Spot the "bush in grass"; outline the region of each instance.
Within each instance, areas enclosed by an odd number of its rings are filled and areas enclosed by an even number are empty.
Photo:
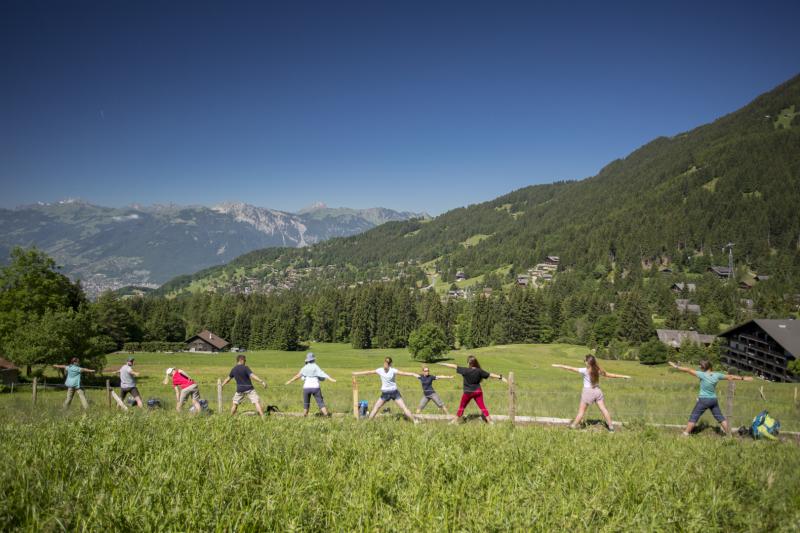
[[[433,362],[440,358],[443,354],[447,353],[449,349],[444,332],[438,325],[427,323],[415,330],[410,334],[408,344],[409,350],[415,360],[426,362]]]
[[[667,362],[668,354],[668,348],[661,341],[653,339],[641,345],[639,349],[639,360],[641,364],[651,365],[654,364],[662,364]]]

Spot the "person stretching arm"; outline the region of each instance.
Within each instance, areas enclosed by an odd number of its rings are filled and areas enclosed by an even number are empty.
[[[490,373],[489,374],[491,378],[495,378],[507,383],[507,379],[501,374]],[[459,365],[448,363],[437,363],[437,364],[455,369],[457,369]],[[455,376],[444,377],[446,376],[437,376],[437,379],[453,379]]]

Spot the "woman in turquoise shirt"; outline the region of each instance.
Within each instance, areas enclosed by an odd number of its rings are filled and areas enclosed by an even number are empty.
[[[693,430],[700,417],[706,410],[710,409],[714,417],[721,425],[726,434],[730,433],[729,425],[719,406],[715,388],[717,383],[723,379],[731,381],[737,380],[744,381],[752,381],[753,377],[745,377],[717,372],[713,372],[711,363],[706,360],[701,360],[699,371],[679,366],[675,363],[669,361],[669,365],[676,369],[693,375],[700,380],[700,387],[697,402],[689,418],[689,420],[682,436],[689,436]]]
[[[72,357],[69,365],[52,365],[54,367],[65,371],[67,377],[65,383],[67,390],[67,397],[63,405],[63,409],[67,409],[70,405],[76,390],[84,410],[88,409],[88,403],[81,385],[81,373],[93,373],[96,371],[86,368],[79,367],[79,358]]]

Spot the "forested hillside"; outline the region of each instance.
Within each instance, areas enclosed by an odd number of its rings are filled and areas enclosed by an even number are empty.
[[[800,217],[796,214],[800,199],[800,106],[800,77],[795,77],[738,111],[686,133],[652,141],[625,158],[611,162],[599,174],[588,179],[527,187],[485,203],[452,210],[430,221],[416,220],[389,223],[354,237],[333,240],[302,250],[263,250],[247,254],[222,267],[174,280],[164,288],[164,293],[179,291],[198,279],[231,279],[232,272],[259,277],[279,273],[287,267],[330,266],[340,279],[351,280],[359,276],[342,277],[343,270],[356,270],[367,279],[390,275],[397,262],[437,263],[444,280],[452,280],[460,268],[472,277],[510,265],[518,271],[532,266],[549,254],[560,256],[562,267],[601,272],[635,270],[644,261],[645,266],[675,263],[676,268],[685,268],[694,260],[727,265],[721,246],[729,242],[735,243],[736,263],[758,271],[797,272],[800,241]],[[226,281],[213,285],[224,290]]]

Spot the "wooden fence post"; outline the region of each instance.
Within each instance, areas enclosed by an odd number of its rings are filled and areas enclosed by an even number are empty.
[[[732,433],[733,427],[734,400],[735,390],[735,381],[729,381],[728,386],[726,402],[726,413],[728,420],[729,429]]]
[[[516,411],[516,399],[514,377],[514,373],[513,371],[509,373],[507,380],[508,382],[509,399],[509,403],[508,412],[509,419],[512,425],[515,423]]]
[[[32,402],[35,406],[37,399],[37,392],[38,378],[34,377],[32,385]]]
[[[106,380],[106,384],[107,402],[109,407],[113,406],[112,405],[112,401],[110,381],[109,379]]]
[[[217,392],[218,412],[221,414],[223,410],[223,403],[222,388],[221,379],[217,379]]]
[[[128,408],[117,394],[112,389],[111,394],[111,395],[114,401],[116,402],[119,407],[125,411],[126,411],[130,410]]]
[[[797,405],[798,388],[796,386],[794,389],[794,403],[796,407]]]
[[[359,420],[359,397],[357,380],[355,376],[353,376],[352,379],[353,408],[354,419]]]

